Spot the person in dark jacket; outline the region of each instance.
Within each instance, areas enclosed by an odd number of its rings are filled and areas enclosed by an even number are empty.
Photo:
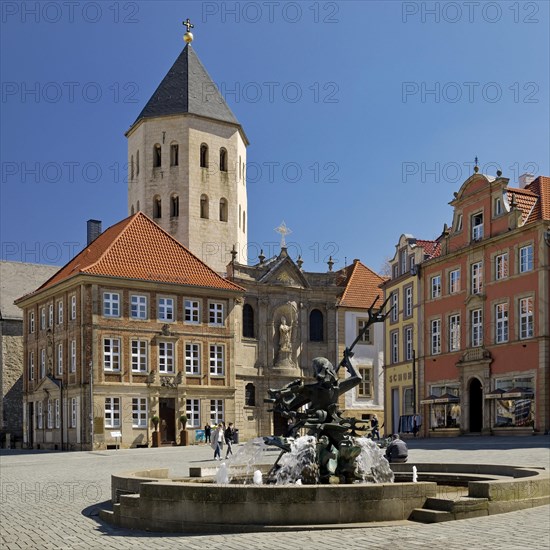
[[[207,422],[204,428],[205,438],[205,443],[210,443],[211,441],[211,427],[209,423]]]
[[[405,442],[401,440],[398,434],[393,434],[391,442],[386,449],[385,455],[387,459],[391,463],[402,463],[407,462],[408,456],[408,448]]]
[[[232,444],[234,441],[235,430],[233,426],[233,423],[230,422],[224,433],[225,442],[226,442],[227,446],[226,457],[225,456],[226,460],[232,452]]]

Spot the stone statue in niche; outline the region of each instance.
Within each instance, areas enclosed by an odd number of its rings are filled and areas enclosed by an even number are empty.
[[[292,323],[287,326],[286,317],[282,316],[279,328],[279,351],[284,352],[292,352],[291,344],[292,328]]]

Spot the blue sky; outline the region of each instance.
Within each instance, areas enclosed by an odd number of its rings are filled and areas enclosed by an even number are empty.
[[[425,239],[435,238],[452,216],[448,201],[472,171],[472,161],[477,154],[482,171],[494,175],[498,165],[514,185],[521,172],[549,175],[549,2],[404,2],[398,1],[304,2],[62,2],[5,2],[1,9],[1,117],[1,228],[2,260],[64,264],[85,245],[85,220],[102,219],[105,228],[127,216],[125,169],[127,147],[125,133],[183,48],[184,18],[194,21],[194,48],[249,136],[248,161],[249,238],[252,262],[259,246],[268,254],[277,252],[275,228],[283,221],[294,231],[287,239],[292,256],[302,254],[306,271],[324,271],[330,253],[339,268],[357,258],[378,271],[403,232]]]

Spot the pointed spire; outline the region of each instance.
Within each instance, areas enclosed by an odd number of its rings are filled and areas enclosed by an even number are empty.
[[[135,121],[134,126],[141,118],[147,118],[188,113],[241,126],[190,44],[188,44],[180,54]]]

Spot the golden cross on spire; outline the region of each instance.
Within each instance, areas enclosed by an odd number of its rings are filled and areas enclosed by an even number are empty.
[[[188,19],[181,24],[184,24],[182,25],[187,27],[187,32],[190,32],[190,29],[194,28],[194,26],[191,22],[189,18],[186,18]]]
[[[282,221],[281,225],[273,230],[275,230],[275,231],[281,235],[281,248],[286,248],[286,244],[285,239],[286,235],[292,234],[292,230],[287,227],[285,221]]]

